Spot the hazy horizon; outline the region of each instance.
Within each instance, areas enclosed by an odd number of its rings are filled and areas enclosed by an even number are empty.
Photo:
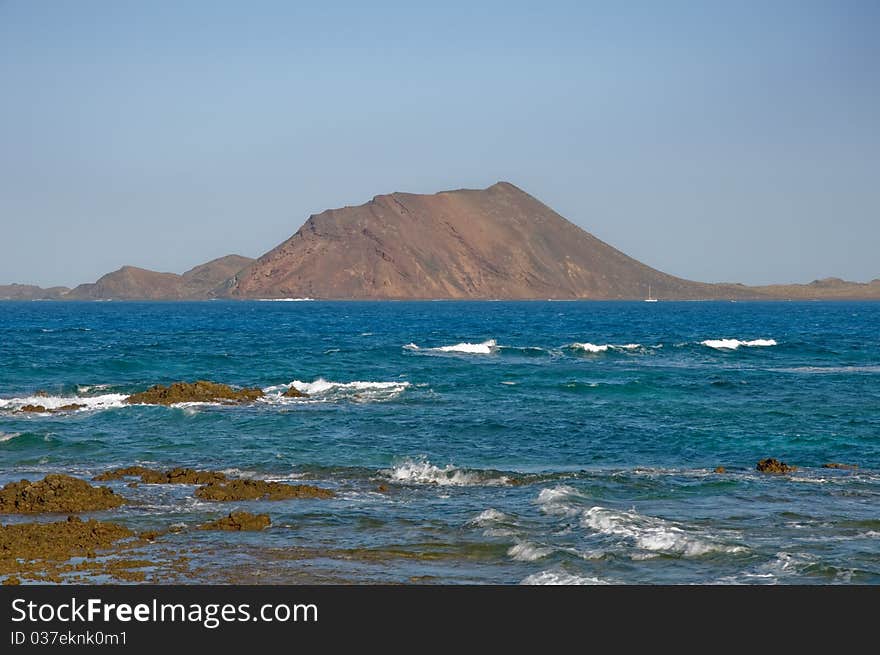
[[[292,235],[310,215],[396,191],[427,193],[510,181],[613,247],[663,272],[705,282],[800,283],[831,276],[864,282],[880,277],[877,249],[880,242],[880,74],[880,6],[868,1],[747,3],[701,7],[686,3],[636,3],[623,7],[587,2],[454,2],[425,8],[402,2],[330,2],[308,7],[281,2],[112,3],[95,1],[45,4],[0,0],[0,185],[0,283],[76,286],[125,265],[179,273],[227,253],[258,257]]]

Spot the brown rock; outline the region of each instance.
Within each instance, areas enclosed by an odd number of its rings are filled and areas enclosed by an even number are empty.
[[[714,469],[714,472],[718,474],[722,474],[726,473],[726,469],[722,466],[719,466]]]
[[[252,402],[264,395],[262,390],[258,388],[247,388],[236,390],[227,385],[201,380],[193,383],[177,382],[168,386],[156,385],[143,392],[131,395],[125,401],[130,404],[144,404],[167,405],[185,402],[219,402],[234,404]]]
[[[848,464],[832,462],[830,463],[824,463],[821,468],[836,469],[854,470],[860,468],[855,464]]]
[[[175,468],[168,471],[162,471],[139,466],[130,466],[104,472],[94,477],[93,480],[100,481],[118,480],[127,477],[139,477],[143,483],[152,484],[193,484],[200,485],[223,481],[227,479],[225,474],[213,471],[201,471],[188,468]]]
[[[306,395],[294,387],[292,385],[282,396],[290,398],[295,398],[306,397]]]
[[[125,499],[116,494],[108,487],[94,487],[84,480],[61,474],[49,474],[42,481],[32,482],[25,479],[18,482],[12,482],[0,489],[0,514],[12,514],[62,512],[79,512],[103,510],[117,507],[125,503]]]
[[[128,467],[120,468],[104,472],[93,477],[92,481],[106,481],[119,480],[125,477],[139,477],[144,474],[153,472],[152,470],[142,466],[130,466]]]
[[[72,403],[71,404],[67,404],[54,409],[49,411],[55,412],[70,411],[74,411],[85,407],[85,404]]]
[[[48,412],[47,408],[41,405],[27,404],[18,409],[18,411],[23,412],[42,413],[46,413]]]
[[[384,484],[380,484],[376,487],[376,491],[382,493],[386,493],[389,491],[389,487]]]
[[[756,469],[761,472],[765,473],[782,474],[792,472],[797,470],[796,466],[789,465],[774,458],[767,458],[758,462]]]
[[[310,485],[293,485],[277,482],[269,482],[261,480],[243,480],[237,479],[223,482],[214,482],[198,488],[195,492],[195,496],[204,500],[219,501],[260,500],[274,500],[319,498],[324,499],[336,496],[332,491]]]
[[[107,548],[117,541],[132,536],[131,530],[117,524],[93,520],[83,521],[77,517],[71,516],[65,521],[46,523],[29,523],[0,526],[0,573],[18,573],[22,566],[22,561],[39,560],[64,561],[75,556],[86,556],[98,549]]]
[[[247,531],[258,531],[268,527],[271,523],[269,515],[265,514],[256,515],[248,512],[232,512],[226,517],[200,525],[198,529],[205,530]]]
[[[55,408],[48,408],[42,405],[27,404],[19,408],[18,411],[22,412],[43,413],[51,413],[67,411],[73,411],[85,407],[83,404],[71,403]]]

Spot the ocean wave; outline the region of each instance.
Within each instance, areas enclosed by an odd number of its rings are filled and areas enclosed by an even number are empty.
[[[123,407],[128,396],[124,394],[105,394],[94,396],[34,396],[0,399],[0,410],[15,411],[27,405],[41,406],[50,411],[71,405],[80,405],[81,407],[69,411],[81,412]]]
[[[425,460],[407,460],[381,473],[393,482],[420,485],[457,486],[496,486],[509,484],[511,479],[494,471],[461,469],[450,464],[442,468],[436,466]]]
[[[639,514],[633,510],[626,512],[619,512],[603,507],[595,506],[583,512],[581,520],[582,526],[603,534],[621,537],[631,540],[637,548],[654,553],[678,555],[688,557],[695,557],[715,552],[735,553],[745,551],[744,547],[725,544],[690,533],[670,521]]]
[[[609,583],[596,577],[588,577],[580,576],[559,570],[548,570],[530,575],[520,582],[521,585],[603,585]]]
[[[96,384],[94,385],[77,385],[77,393],[86,394],[94,390],[104,390],[108,389],[112,386],[108,384]]]
[[[587,342],[575,342],[564,346],[570,350],[581,351],[593,354],[603,353],[610,350],[619,351],[627,351],[631,352],[639,350],[643,348],[641,344],[633,343],[620,345],[614,344],[603,344],[599,345]]]
[[[508,521],[510,520],[507,514],[493,508],[488,508],[469,521],[468,524],[481,527],[485,527]]]
[[[523,541],[515,544],[507,550],[507,554],[512,560],[529,562],[539,560],[554,552],[553,547],[540,546],[528,541]]]
[[[566,485],[557,485],[559,486],[542,489],[539,493],[536,501],[540,508],[544,513],[552,515],[573,516],[580,512],[580,508],[577,506],[576,501],[583,498],[573,487]]]
[[[426,352],[454,353],[469,354],[492,354],[497,351],[498,346],[495,339],[490,339],[484,342],[476,343],[462,342],[457,344],[430,348],[423,348],[413,343],[406,344],[403,348],[407,350]]]
[[[880,373],[880,365],[853,365],[851,366],[806,366],[779,368],[774,370],[792,373],[819,374],[856,373]]]
[[[10,441],[15,438],[21,436],[22,433],[6,433],[0,432],[0,443]]]
[[[271,386],[263,389],[266,395],[259,400],[264,403],[279,404],[310,402],[322,402],[347,399],[357,402],[383,401],[395,398],[412,385],[407,381],[363,381],[341,382],[329,381],[323,378],[319,378],[311,382],[295,380],[287,384]],[[306,395],[302,397],[289,398],[282,394],[292,388]]]
[[[735,350],[742,346],[749,347],[767,347],[779,345],[775,339],[756,339],[747,341],[736,339],[731,339],[724,338],[720,339],[712,339],[701,341],[700,344],[717,350]]]
[[[257,301],[262,302],[305,302],[314,301],[314,298],[306,297],[302,297],[300,298],[273,298],[257,299]]]

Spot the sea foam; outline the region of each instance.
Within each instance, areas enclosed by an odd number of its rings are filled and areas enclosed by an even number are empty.
[[[634,343],[618,345],[616,344],[603,344],[599,345],[587,342],[573,342],[566,347],[572,350],[577,350],[595,354],[606,352],[610,350],[635,351],[641,348],[641,344]]]
[[[603,585],[609,583],[594,577],[588,577],[575,575],[561,570],[547,570],[528,576],[519,583],[522,585]]]
[[[541,559],[552,553],[554,549],[550,547],[540,546],[531,542],[525,541],[514,544],[507,552],[508,556],[517,561],[524,561],[529,562]]]
[[[361,402],[389,400],[398,396],[412,384],[407,381],[363,381],[341,382],[329,381],[323,378],[319,378],[311,382],[296,380],[284,385],[269,386],[263,390],[266,395],[261,400],[262,402],[275,403],[283,402],[324,401],[348,399]],[[305,394],[305,398],[284,398],[283,393],[291,388]]]
[[[720,350],[735,350],[742,346],[749,347],[766,347],[778,345],[776,340],[772,339],[758,339],[746,341],[737,339],[711,339],[702,341],[701,345]]]
[[[497,350],[498,346],[495,339],[491,339],[478,343],[461,342],[453,345],[449,345],[432,348],[422,348],[414,343],[409,343],[403,347],[408,350],[427,352],[455,353],[470,354],[492,354]]]
[[[440,468],[425,460],[407,460],[383,472],[392,482],[421,485],[422,484],[444,486],[494,486],[507,484],[511,481],[506,476],[498,475],[494,472],[463,469],[450,465]]]
[[[93,396],[32,396],[4,399],[0,399],[0,409],[15,411],[26,405],[42,406],[49,410],[55,410],[61,407],[74,404],[83,406],[74,411],[82,411],[103,410],[112,408],[123,407],[128,396],[124,394],[104,394]]]
[[[724,544],[688,532],[672,522],[653,517],[641,515],[634,511],[620,512],[603,507],[595,506],[583,512],[581,520],[582,526],[603,534],[626,538],[632,541],[636,547],[649,552],[671,554],[689,557],[699,556],[712,552],[721,552],[732,553],[745,551],[743,547]]]

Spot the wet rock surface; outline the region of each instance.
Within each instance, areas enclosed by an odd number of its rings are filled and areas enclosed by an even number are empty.
[[[183,382],[176,382],[168,386],[156,385],[143,392],[131,395],[125,401],[130,404],[168,405],[187,402],[221,402],[231,404],[237,404],[253,402],[264,395],[262,389],[256,388],[245,388],[238,390],[234,389],[228,385],[200,380],[193,383]]]
[[[76,403],[72,403],[64,405],[55,408],[48,408],[42,405],[34,404],[27,404],[18,408],[17,412],[32,413],[52,413],[70,411],[74,411],[85,407],[85,405]]]
[[[859,468],[857,464],[849,464],[834,462],[822,464],[822,468],[831,469],[854,470]]]
[[[782,474],[797,471],[797,466],[789,465],[774,458],[767,458],[758,462],[756,466],[756,470],[763,473]]]
[[[0,489],[0,514],[62,513],[72,513],[103,510],[118,507],[127,501],[107,487],[96,487],[81,479],[61,474],[49,474],[42,480],[34,482],[25,479],[17,482],[11,482]]]
[[[220,519],[202,524],[198,529],[205,530],[246,531],[259,531],[272,525],[268,514],[254,514],[247,512],[231,512],[229,515]]]
[[[305,394],[294,387],[292,385],[283,395],[284,397],[291,398],[295,398],[306,397],[306,394]]]
[[[46,523],[25,523],[0,526],[0,573],[7,573],[11,571],[9,561],[42,559],[60,561],[76,556],[94,557],[97,549],[107,548],[119,540],[132,536],[132,532],[123,526],[113,523],[94,520],[84,521],[76,516],[69,516],[66,521]]]
[[[284,483],[259,480],[234,479],[223,482],[214,482],[198,488],[195,492],[195,496],[203,500],[220,501],[255,500],[322,499],[332,498],[336,495],[329,490],[309,485],[292,485]]]
[[[227,475],[214,471],[202,471],[189,468],[176,468],[165,471],[153,469],[141,466],[130,466],[104,472],[94,477],[93,481],[106,481],[119,480],[129,477],[138,477],[141,482],[149,484],[188,484],[203,485],[227,480]]]

